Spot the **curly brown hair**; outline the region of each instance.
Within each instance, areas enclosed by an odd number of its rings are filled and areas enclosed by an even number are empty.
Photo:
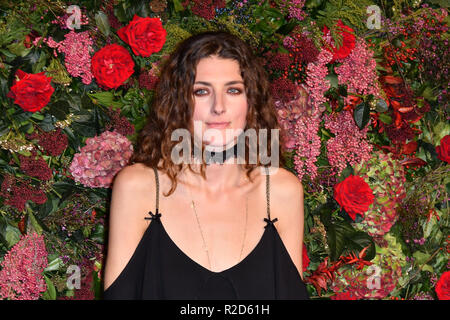
[[[224,31],[207,31],[192,36],[179,43],[169,57],[162,62],[162,67],[159,81],[155,89],[156,92],[147,122],[139,134],[134,154],[130,159],[130,163],[142,163],[151,168],[156,168],[166,173],[173,184],[166,197],[175,191],[177,184],[177,175],[183,168],[184,164],[175,164],[171,159],[171,153],[174,146],[180,142],[171,140],[172,132],[176,129],[188,127],[192,134],[192,116],[194,107],[193,90],[196,74],[196,68],[199,61],[210,56],[217,56],[224,59],[233,59],[239,63],[248,101],[248,109],[245,129],[255,129],[259,142],[259,129],[266,129],[268,133],[267,148],[267,154],[271,154],[272,144],[271,129],[278,129],[280,141],[278,151],[279,166],[284,166],[285,160],[283,156],[285,135],[278,123],[272,97],[270,93],[270,83],[262,63],[254,54],[252,48],[240,38]],[[247,176],[252,182],[250,173],[262,164],[258,155],[256,164],[249,164],[248,158],[249,152],[249,145],[245,140],[245,164],[240,164],[246,171]],[[206,180],[205,170],[206,163],[202,161],[199,174]],[[191,147],[194,142],[191,134]],[[191,164],[187,164],[192,173]]]

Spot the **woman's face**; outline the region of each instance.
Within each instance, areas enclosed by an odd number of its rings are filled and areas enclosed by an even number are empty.
[[[206,58],[201,59],[197,65],[195,82],[193,87],[194,103],[194,110],[193,117],[194,125],[201,126],[201,137],[198,137],[199,130],[193,129],[198,139],[203,139],[206,145],[221,147],[233,144],[235,140],[233,137],[238,135],[245,128],[248,105],[243,80],[240,74],[240,68],[239,64],[236,60],[220,58],[216,56],[211,56]],[[211,130],[215,129],[220,131]]]

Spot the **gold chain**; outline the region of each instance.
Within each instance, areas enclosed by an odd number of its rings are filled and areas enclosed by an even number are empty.
[[[197,213],[194,200],[193,199],[191,190],[188,188],[189,191],[191,196],[191,207],[194,211],[199,229],[202,237],[203,243],[203,247],[206,252],[208,260],[209,268],[209,270],[213,270],[211,268],[211,261],[208,249],[200,223]],[[244,235],[242,243],[242,245],[238,262],[240,262],[245,242],[247,228],[248,214],[248,198],[247,196],[245,197],[246,201],[246,217],[244,229]]]

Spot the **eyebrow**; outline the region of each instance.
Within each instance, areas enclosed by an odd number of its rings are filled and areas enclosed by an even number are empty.
[[[225,83],[225,85],[226,85],[240,84],[238,83],[243,84],[245,83],[242,81],[232,81]],[[212,84],[208,82],[200,81],[198,81],[193,84],[200,84],[208,86],[212,86]]]

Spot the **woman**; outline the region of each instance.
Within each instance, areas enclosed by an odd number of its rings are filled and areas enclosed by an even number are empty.
[[[138,145],[129,165],[121,170],[114,181],[110,213],[109,243],[104,277],[105,299],[307,299],[308,295],[302,277],[303,205],[303,188],[298,178],[286,169],[263,166],[259,156],[254,164],[250,160],[252,141],[246,141],[243,133],[274,129],[279,129],[269,93],[269,83],[264,70],[246,43],[237,37],[225,32],[205,32],[191,37],[181,43],[165,62],[160,75],[153,111],[139,137]],[[179,140],[173,141],[173,133],[183,129],[192,134],[187,153],[183,152],[183,161],[176,157]],[[274,139],[269,138],[266,154],[271,154]],[[279,148],[274,153],[283,164],[282,152]],[[242,133],[230,137],[229,131]],[[245,154],[239,151],[243,142]]]

